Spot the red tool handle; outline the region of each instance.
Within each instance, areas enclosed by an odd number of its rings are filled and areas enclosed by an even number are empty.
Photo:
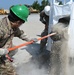
[[[23,46],[25,46],[33,43],[35,41],[31,41],[24,43],[17,46],[15,46],[11,48],[7,49],[10,51],[14,50]],[[52,36],[56,34],[57,33],[53,33],[49,34],[43,37],[37,39],[38,41],[49,37],[50,36]]]

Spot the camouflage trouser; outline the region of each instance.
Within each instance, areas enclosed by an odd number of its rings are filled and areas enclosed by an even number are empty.
[[[5,62],[7,63],[5,65],[1,64],[0,65],[0,75],[17,75],[14,68],[11,63],[10,61],[6,60]]]
[[[40,46],[40,51],[43,52],[43,50],[45,47],[47,42],[47,38],[42,40],[41,39]],[[41,34],[41,37],[48,35],[48,30],[44,30]]]

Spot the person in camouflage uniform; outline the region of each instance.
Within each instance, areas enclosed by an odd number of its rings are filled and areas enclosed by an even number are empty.
[[[59,19],[57,24],[53,25],[51,31],[51,33],[57,33],[55,35],[51,36],[51,38],[53,41],[51,49],[50,63],[51,64],[50,67],[51,65],[50,75],[69,75],[67,74],[68,70],[69,63],[67,62],[69,62],[68,51],[68,29],[70,18],[70,16],[66,16],[64,17]]]
[[[13,37],[18,37],[23,40],[28,41],[32,40],[31,39],[27,37],[29,36],[25,35],[27,34],[22,31],[24,30],[20,30],[19,27],[20,26],[24,23],[25,23],[25,20],[26,22],[29,14],[29,11],[27,7],[24,5],[15,5],[10,8],[10,13],[8,14],[9,15],[1,19],[3,20],[0,20],[0,75],[16,75],[15,69],[14,68],[9,60],[5,58],[5,56],[8,52],[9,56],[15,55],[12,53],[16,53],[13,51],[10,52],[6,49],[13,47],[12,41]]]
[[[49,19],[49,15],[50,5],[49,7],[48,5],[44,7],[43,11],[41,11],[40,16],[40,20],[45,26],[43,32],[41,33],[41,37],[48,35],[48,31]],[[44,52],[43,51],[45,47],[47,42],[47,38],[42,40],[41,39],[40,46],[40,52]]]
[[[50,54],[50,51],[46,50],[47,39],[49,38],[44,38],[46,39],[42,39],[40,42],[40,46],[38,59],[40,64],[39,67],[39,68],[43,68],[41,67],[46,66],[46,64],[45,66],[46,62],[48,62],[48,61],[50,57],[49,58]],[[43,37],[47,35],[48,35],[48,30],[49,20],[49,16],[50,6],[48,5],[44,7],[44,8],[40,13],[40,20],[45,26],[43,32],[41,33],[41,37]]]

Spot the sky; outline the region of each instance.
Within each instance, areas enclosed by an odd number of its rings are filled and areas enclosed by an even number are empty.
[[[26,4],[30,5],[33,4],[34,1],[37,1],[35,0],[0,0],[0,8],[9,9],[10,7],[10,6],[18,4]],[[38,0],[38,1],[40,4],[42,0]],[[64,0],[62,0],[62,1],[63,1]],[[68,1],[69,0],[67,0],[67,1]]]
[[[0,8],[9,9],[10,6],[18,4],[26,4],[30,5],[33,4],[34,1],[37,1],[35,0],[0,0]],[[38,0],[39,4],[42,0]]]

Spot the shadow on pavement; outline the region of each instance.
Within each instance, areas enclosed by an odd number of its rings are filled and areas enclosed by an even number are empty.
[[[36,43],[32,44],[31,44],[26,47],[25,47],[20,50],[24,50],[24,49],[34,57],[38,56],[39,52],[39,50],[40,44]]]
[[[43,53],[39,53],[40,44],[36,43],[32,44],[31,44],[26,47],[25,47],[20,50],[26,50],[29,54],[33,55],[32,56],[30,60],[30,63],[36,64],[39,68],[46,67],[47,68],[49,64],[49,62],[48,64],[49,58],[48,53],[45,49]]]

